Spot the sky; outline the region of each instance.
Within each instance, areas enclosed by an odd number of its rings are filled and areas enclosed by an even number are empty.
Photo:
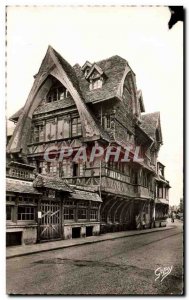
[[[82,66],[86,60],[93,62],[115,55],[119,55],[127,60],[136,75],[137,87],[142,90],[146,113],[160,111],[163,140],[158,159],[166,166],[165,175],[170,182],[170,205],[178,205],[183,193],[183,23],[179,22],[169,31],[167,25],[171,14],[167,7],[129,7],[125,6],[103,7],[65,7],[9,6],[7,12],[7,83],[6,98],[7,108],[6,113],[8,118],[25,104],[34,80],[33,76],[37,73],[49,44],[56,50],[72,65],[78,63]]]

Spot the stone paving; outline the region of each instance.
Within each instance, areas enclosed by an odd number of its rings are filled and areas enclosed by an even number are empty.
[[[121,232],[108,233],[100,235],[101,236],[93,236],[85,238],[72,239],[66,240],[61,240],[42,243],[30,245],[26,245],[18,246],[7,247],[6,252],[6,256],[7,260],[9,258],[21,256],[37,253],[48,251],[50,251],[63,248],[73,247],[83,245],[94,243],[96,243],[108,240],[116,239],[133,236],[144,234],[152,233],[153,232],[169,230],[173,229],[176,226],[168,221],[167,227],[149,229],[139,230],[133,230]]]

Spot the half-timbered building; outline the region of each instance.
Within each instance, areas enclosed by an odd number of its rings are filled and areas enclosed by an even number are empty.
[[[163,165],[157,161],[159,149],[162,144],[162,136],[159,112],[146,114],[143,99],[142,92],[137,90],[136,77],[126,60],[116,55],[94,63],[87,61],[82,67],[78,64],[72,66],[53,49],[50,45],[38,71],[34,78],[34,82],[25,105],[9,119],[17,124],[7,147],[7,223],[8,245],[19,239],[21,243],[30,243],[46,240],[91,236],[104,232],[146,228],[165,225],[169,202],[168,197],[169,183],[165,178]],[[74,153],[83,146],[91,150],[94,146],[106,149],[109,145],[123,149],[125,145],[131,145],[130,157],[135,156],[135,149],[139,146],[142,159],[125,161],[103,160],[98,157],[92,161],[73,160],[73,156],[65,157],[61,160],[56,154],[49,162],[44,157],[44,153],[56,148],[58,154],[63,149],[72,148]]]

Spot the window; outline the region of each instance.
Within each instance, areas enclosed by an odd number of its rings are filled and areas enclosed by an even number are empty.
[[[6,208],[6,220],[12,220],[12,206],[11,205],[7,205]]]
[[[75,118],[73,119],[72,120],[72,124],[71,129],[72,137],[76,136],[81,135],[81,125],[80,118]]]
[[[36,165],[37,171],[40,175],[42,172],[42,165],[43,163],[38,160],[36,160]]]
[[[97,220],[98,218],[98,210],[96,210],[92,209],[91,211],[90,209],[90,219],[93,220]]]
[[[87,210],[85,209],[78,209],[78,219],[86,219],[87,217]]]
[[[130,177],[132,185],[133,184],[138,184],[138,176],[137,171],[131,170],[131,177]]]
[[[159,198],[163,198],[163,187],[161,185],[158,189],[158,196]]]
[[[64,159],[61,163],[60,161],[59,168],[59,176],[62,177],[70,177],[71,175],[71,163],[69,159]]]
[[[73,164],[73,176],[78,176],[79,175],[79,171],[78,173],[79,169],[78,164],[74,163]]]
[[[107,214],[103,213],[102,212],[101,217],[102,222],[106,222],[106,215]]]
[[[103,116],[102,121],[102,125],[104,129],[110,129],[111,127],[111,116],[109,115],[107,116]]]
[[[79,203],[79,207],[84,207],[88,206],[88,202],[86,201],[80,201]]]
[[[160,176],[164,177],[164,170],[163,166],[159,166],[159,172],[158,172]]]
[[[34,207],[30,207],[18,206],[18,220],[35,220],[35,209]]]
[[[74,208],[68,208],[64,207],[64,220],[74,220],[75,211]]]
[[[98,210],[99,206],[99,203],[92,202],[91,204],[91,208],[97,208]]]
[[[83,164],[81,163],[73,163],[73,176],[82,176],[83,174]]]
[[[165,195],[166,199],[169,199],[169,189],[167,188],[165,188]]]
[[[41,124],[37,125],[35,125],[33,129],[33,142],[39,142],[44,141],[44,126]]]
[[[124,166],[124,171],[127,176],[130,176],[130,168],[126,162]]]
[[[132,134],[128,132],[127,133],[127,142],[133,143],[132,142]]]
[[[67,119],[59,118],[58,121],[57,127],[58,125],[57,132],[57,138],[60,139],[66,138],[70,137],[70,123],[69,119]]]
[[[102,79],[100,78],[96,79],[92,79],[90,83],[90,90],[92,90],[97,89],[102,87]]]
[[[33,142],[39,142],[39,127],[37,126],[35,126],[33,132]]]
[[[144,171],[142,174],[142,186],[147,187],[148,187],[148,177],[146,173]]]
[[[54,119],[52,120],[48,120],[46,124],[46,135],[45,140],[48,141],[55,139],[56,139],[56,123]]]
[[[88,66],[85,70],[84,75],[86,78],[90,70],[90,68]]]
[[[60,100],[64,100],[63,99],[68,97],[68,92],[66,88],[60,84],[59,83],[57,84],[51,88],[49,92],[46,97],[46,101],[48,102],[52,102]]]
[[[71,206],[75,205],[74,201],[70,199],[65,201],[64,200],[64,205],[67,206]]]
[[[29,173],[30,175],[29,171],[26,171],[22,169],[18,169],[14,168],[15,169],[11,169],[11,176],[19,178],[25,178],[25,179],[29,178]]]
[[[156,155],[155,151],[152,151],[151,154],[151,164],[155,165],[156,159]]]
[[[46,173],[50,173],[51,168],[51,164],[52,163],[48,162],[47,163]]]

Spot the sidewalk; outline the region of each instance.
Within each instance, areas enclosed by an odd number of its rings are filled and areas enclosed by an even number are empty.
[[[133,236],[155,232],[169,230],[170,230],[176,227],[174,225],[170,225],[168,221],[167,227],[149,229],[141,230],[136,230],[120,232],[110,233],[103,234],[99,236],[93,236],[85,238],[74,239],[66,240],[62,240],[30,245],[7,247],[6,252],[6,257],[7,259],[15,257],[23,256],[42,252],[49,251],[66,248],[71,247],[84,245],[88,244],[101,242],[104,241],[116,239]]]

